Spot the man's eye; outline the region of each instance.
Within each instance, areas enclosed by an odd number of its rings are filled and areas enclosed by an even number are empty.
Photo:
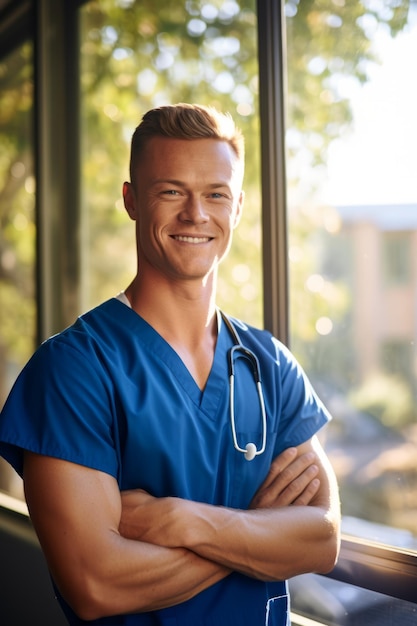
[[[163,193],[166,195],[177,195],[179,192],[177,190],[169,189],[168,190],[164,190]]]
[[[216,198],[215,199],[224,197],[223,194],[222,194],[218,192],[213,192],[211,195],[212,198]]]

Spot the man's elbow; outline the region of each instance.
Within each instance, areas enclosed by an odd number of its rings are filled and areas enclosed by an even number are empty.
[[[323,552],[319,560],[318,567],[314,569],[316,574],[326,574],[332,571],[335,566],[337,562],[339,553],[339,549],[335,542],[329,542],[323,546]]]
[[[110,579],[105,576],[104,568],[100,571],[88,571],[84,566],[83,574],[78,576],[75,581],[66,579],[60,581],[56,581],[63,597],[73,611],[80,619],[88,622],[106,617],[123,612],[121,607],[117,605],[116,585]]]
[[[86,600],[82,599],[79,601],[77,600],[70,604],[74,612],[80,620],[87,621],[92,621],[100,619],[104,617],[110,616],[104,612],[101,607],[88,599]]]
[[[316,573],[323,574],[329,573],[335,566],[337,562],[339,554],[341,541],[340,532],[340,516],[330,514],[326,516],[322,540],[320,543],[320,550],[318,567],[315,569]]]
[[[82,582],[78,581],[76,585],[69,585],[65,583],[59,586],[61,594],[73,611],[81,620],[90,621],[109,616],[112,612],[108,604],[109,600],[113,595],[106,594],[104,587],[99,580],[87,579],[84,576]]]

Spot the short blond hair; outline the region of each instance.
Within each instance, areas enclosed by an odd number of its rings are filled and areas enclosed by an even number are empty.
[[[144,115],[141,122],[134,131],[131,142],[130,167],[130,176],[132,180],[139,159],[148,140],[155,136],[190,140],[205,138],[210,138],[225,141],[231,146],[236,155],[243,165],[244,157],[244,138],[240,130],[236,126],[233,119],[229,113],[222,113],[213,107],[194,104],[181,103],[177,104],[161,106],[150,110]]]

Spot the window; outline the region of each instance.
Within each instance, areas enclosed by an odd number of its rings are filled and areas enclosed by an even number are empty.
[[[409,342],[398,340],[388,340],[381,343],[381,349],[380,360],[382,368],[391,375],[407,381],[412,385],[414,379],[412,374],[413,370],[412,355]],[[411,407],[412,403],[411,399],[407,404]],[[397,395],[397,400],[401,399]]]
[[[417,138],[416,91],[410,84],[410,60],[417,52],[417,6],[403,2],[300,3],[290,1],[285,4],[288,52],[288,113],[287,150],[289,233],[291,344],[335,418],[323,437],[340,482],[345,531],[360,537],[417,551],[417,475],[415,469],[417,442],[415,433],[417,373],[417,264],[414,255],[417,232],[417,200],[412,163]]]
[[[297,613],[292,616],[292,626],[334,625],[353,626],[382,626],[388,624],[392,626],[411,626],[416,624],[417,610],[416,605],[411,602],[407,602],[379,593],[341,582],[314,575],[303,575],[295,578],[290,581],[292,604],[297,607]],[[316,619],[318,622],[309,622],[311,618]],[[303,620],[303,616],[307,616],[309,620]]]
[[[385,285],[390,286],[402,285],[406,286],[409,285],[412,277],[412,236],[408,233],[383,233],[382,238],[382,268]],[[417,226],[417,215],[415,215],[416,224]]]
[[[35,241],[35,185],[33,161],[33,70],[32,47],[30,43],[24,43],[8,54],[0,62],[0,277],[0,405],[2,405],[18,373],[34,351],[36,338]],[[4,462],[0,459],[0,489],[4,489],[15,495],[22,495],[20,482]]]

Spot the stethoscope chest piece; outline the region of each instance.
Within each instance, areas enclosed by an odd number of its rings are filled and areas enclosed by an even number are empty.
[[[261,453],[260,451],[259,453],[255,444],[251,442],[250,442],[245,446],[244,456],[247,461],[250,461],[254,459],[256,455]]]

